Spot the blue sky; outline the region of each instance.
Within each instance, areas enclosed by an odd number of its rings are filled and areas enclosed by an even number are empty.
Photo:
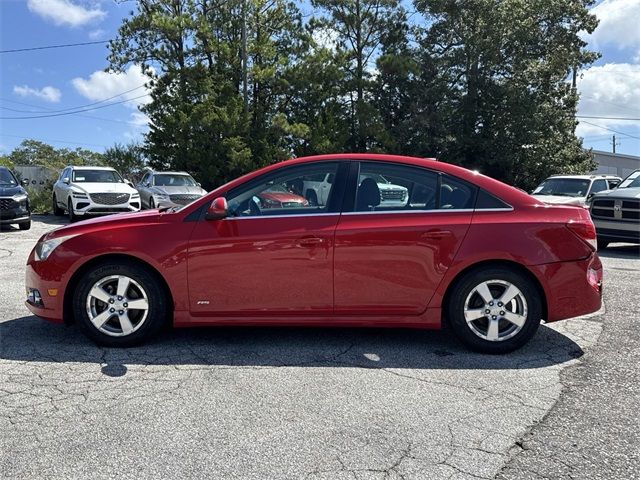
[[[61,111],[113,98],[96,106],[114,102],[125,101],[117,105],[79,114],[27,120],[0,120],[0,152],[7,153],[25,138],[35,138],[59,147],[86,147],[100,152],[110,145],[141,139],[146,127],[146,118],[137,111],[137,106],[149,97],[135,98],[145,94],[144,77],[135,66],[123,74],[105,73],[107,49],[104,44],[79,47],[0,54],[0,117],[17,117]],[[578,114],[597,118],[583,118],[577,133],[584,137],[586,146],[601,150],[611,150],[612,135],[616,134],[617,152],[640,156],[640,121],[619,120],[618,118],[640,118],[640,0],[603,0],[593,8],[601,22],[595,33],[587,38],[592,49],[600,51],[603,58],[580,73],[578,84],[582,97]],[[121,21],[136,4],[132,1],[117,3],[112,0],[0,0],[0,50],[105,40],[113,37]]]

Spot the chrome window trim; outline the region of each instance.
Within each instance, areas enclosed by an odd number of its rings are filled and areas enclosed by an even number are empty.
[[[294,214],[272,215],[262,215],[240,216],[229,216],[222,219],[224,220],[240,220],[255,219],[278,218],[289,218],[293,217],[314,216],[339,216],[342,214],[338,212],[333,212],[329,213],[308,213]]]

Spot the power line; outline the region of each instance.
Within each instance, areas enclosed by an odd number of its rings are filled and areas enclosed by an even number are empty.
[[[0,117],[0,120],[19,120],[34,119],[55,117],[76,114],[99,109],[109,107],[145,97],[149,96],[151,94],[145,94],[125,100],[114,102],[104,105],[95,106],[90,108],[86,108],[78,110],[59,113],[55,113],[42,115],[31,116],[9,117]]]
[[[96,147],[109,148],[108,146],[97,144],[61,140],[51,139],[44,139],[40,138],[39,141],[51,143],[60,143],[76,145],[80,145],[91,146]],[[37,140],[32,137],[28,137],[24,136],[1,133],[0,132],[0,136],[5,137],[10,137],[29,140],[30,139]]]
[[[143,84],[136,87],[126,91],[124,91],[110,97],[94,102],[88,104],[80,105],[59,110],[55,110],[44,108],[45,112],[23,111],[25,110],[10,109],[6,107],[2,107],[8,110],[25,113],[61,113],[85,108],[100,104],[105,102],[116,98],[144,87],[147,85]],[[39,107],[37,106],[15,101],[3,98],[0,99],[0,100],[4,101],[43,109],[43,107]]]
[[[636,121],[640,121],[640,118],[620,117],[610,117],[594,116],[580,115],[576,115],[577,118],[599,119],[610,120],[615,120]]]
[[[0,50],[0,54],[9,53],[14,53],[32,51],[48,49],[64,48],[91,45],[102,44],[109,43],[109,40],[102,40],[104,41],[83,42],[79,43],[65,44],[52,45],[35,47],[15,49],[4,50]]]
[[[609,131],[626,136],[632,138],[640,140],[640,137],[639,137],[622,132],[600,125],[589,122],[582,120],[582,124],[583,123],[603,129]]]

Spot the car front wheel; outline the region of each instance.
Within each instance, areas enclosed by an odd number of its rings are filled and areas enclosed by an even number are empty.
[[[455,334],[468,346],[477,351],[496,354],[510,352],[523,346],[537,331],[542,315],[542,301],[541,296],[533,282],[526,276],[514,269],[499,267],[491,267],[472,271],[465,275],[455,286],[449,298],[448,309],[449,320]]]
[[[122,262],[99,265],[84,274],[80,280],[73,298],[73,310],[76,321],[87,336],[99,344],[111,347],[125,347],[138,344],[156,334],[165,323],[168,313],[168,302],[156,276],[146,268],[133,263]]]

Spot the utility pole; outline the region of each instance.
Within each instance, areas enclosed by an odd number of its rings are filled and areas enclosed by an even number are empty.
[[[616,142],[616,135],[613,135],[612,138],[612,153],[616,154],[616,146],[621,144],[618,142]]]

